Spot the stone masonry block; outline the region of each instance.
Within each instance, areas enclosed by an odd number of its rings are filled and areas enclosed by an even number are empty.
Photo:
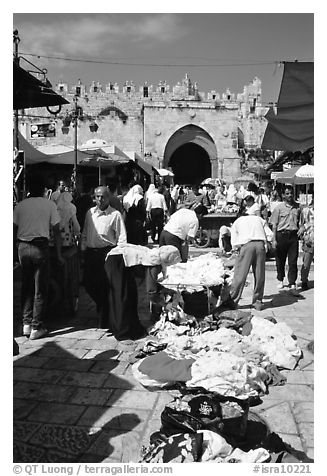
[[[138,409],[137,412],[117,407],[111,407],[89,406],[77,422],[77,425],[92,427],[105,428],[106,430],[143,431],[145,425],[151,412]]]
[[[41,402],[66,402],[74,391],[74,387],[68,387],[70,386],[63,387],[56,385],[43,384],[23,382],[19,382],[15,387],[14,393],[22,398],[34,400]]]
[[[265,410],[259,413],[268,423],[271,430],[277,433],[283,432],[284,433],[297,434],[297,428],[290,408],[287,402],[281,404],[270,409]]]
[[[60,381],[60,385],[72,385],[80,387],[87,387],[98,388],[102,387],[104,381],[105,381],[106,377],[104,374],[87,372],[70,372],[65,374],[65,375]]]
[[[314,424],[312,423],[301,423],[300,421],[299,426],[299,430],[303,440],[304,440],[306,447],[314,447]]]
[[[276,399],[288,401],[313,401],[313,390],[309,386],[305,385],[296,385],[288,384],[288,385],[277,387],[269,387],[269,397],[272,399]]]
[[[49,383],[54,384],[58,382],[63,375],[65,375],[65,371],[57,370],[49,370],[33,368],[14,367],[13,372],[13,377],[14,381],[24,381],[32,383],[32,382],[37,383]]]
[[[115,390],[107,403],[108,406],[117,406],[123,408],[130,408],[148,410],[152,410],[157,399],[157,395],[156,393],[136,391],[129,391]]]
[[[75,392],[70,399],[70,403],[74,403],[82,405],[105,405],[113,391],[109,390],[86,388],[78,388]]]
[[[72,425],[76,423],[76,422],[83,413],[85,411],[86,407],[79,405],[66,404],[56,403],[50,403],[41,403],[29,414],[28,419],[29,421],[49,423],[65,424]]]
[[[305,423],[303,422],[312,423],[314,420],[314,403],[313,401],[311,402],[292,402],[291,405],[296,421],[298,422]]]

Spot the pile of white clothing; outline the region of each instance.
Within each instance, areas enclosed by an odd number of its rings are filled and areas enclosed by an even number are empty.
[[[292,336],[293,333],[289,326],[284,323],[273,323],[266,319],[254,316],[251,319],[252,328],[251,335],[243,337],[243,342],[260,351],[265,355],[269,361],[279,367],[293,370],[302,354],[301,350],[298,346],[297,342]]]
[[[266,392],[266,386],[264,382],[266,375],[265,369],[255,364],[250,363],[244,358],[235,356],[234,354],[212,350],[207,352],[203,351],[196,355],[196,359],[191,368],[192,379],[186,382],[186,387],[202,387],[207,390],[219,393],[220,395],[231,396],[242,399],[258,395],[259,392]]]
[[[181,263],[170,266],[167,270],[166,276],[161,284],[166,287],[172,289],[176,289],[178,285],[190,293],[202,290],[204,286],[216,286],[224,283],[225,272],[226,273],[222,259],[218,257],[213,253],[208,253],[190,259],[185,263]]]

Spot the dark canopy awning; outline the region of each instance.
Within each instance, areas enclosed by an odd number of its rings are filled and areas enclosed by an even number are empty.
[[[13,109],[21,109],[38,107],[49,106],[53,106],[65,104],[70,104],[67,100],[52,90],[52,86],[49,82],[43,83],[27,71],[22,68],[13,61]]]
[[[268,123],[261,147],[268,150],[303,151],[314,145],[314,62],[285,62],[282,82],[276,109],[270,108],[266,116]]]

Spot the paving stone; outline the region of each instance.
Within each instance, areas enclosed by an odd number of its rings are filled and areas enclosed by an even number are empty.
[[[281,437],[283,441],[288,444],[293,448],[300,451],[304,451],[300,437],[296,435],[281,433],[279,433],[280,439]]]
[[[296,370],[294,370],[287,373],[287,383],[290,384],[300,384],[313,385],[314,383],[314,373],[311,371],[303,372],[305,371]]]
[[[92,372],[109,374],[122,375],[127,367],[128,366],[128,362],[122,362],[115,360],[110,360],[104,361],[100,360],[95,362],[92,368]]]
[[[36,423],[27,422],[15,420],[13,424],[13,438],[18,441],[27,442],[31,435],[37,430],[40,425]]]
[[[305,422],[310,423],[314,422],[314,402],[291,402],[291,406],[297,422]]]
[[[24,382],[18,382],[15,387],[14,394],[24,398],[40,401],[66,402],[75,390],[74,387],[63,387],[56,385],[43,384]]]
[[[65,385],[75,385],[79,387],[89,387],[98,388],[102,387],[105,380],[107,379],[105,374],[86,372],[68,372],[60,379],[60,384]]]
[[[110,355],[110,351],[113,355],[117,355],[118,352],[112,352],[116,349],[117,345],[117,342],[115,338],[111,336],[107,337],[108,336],[104,336],[98,340],[90,339],[81,339],[77,340],[74,346],[74,347],[79,348],[81,348],[89,350],[97,350],[108,351],[108,356]]]
[[[63,336],[57,336],[54,341],[58,347],[62,348],[63,349],[78,348],[80,347],[76,344],[80,341],[77,339],[69,338],[65,338],[64,334]]]
[[[59,357],[63,350],[60,346],[55,346],[57,347],[49,347],[43,348],[37,351],[37,355],[41,357]],[[84,349],[65,348],[64,351],[66,355],[65,356],[66,358],[75,357],[79,359],[83,358],[84,356],[88,351]]]
[[[114,391],[106,405],[113,406],[117,406],[138,409],[151,410],[153,407],[157,399],[157,394],[155,393],[136,391],[128,391],[114,390]]]
[[[13,379],[16,381],[24,381],[38,383],[50,383],[54,384],[58,382],[66,373],[65,371],[55,370],[49,370],[32,368],[16,367],[13,370]]]
[[[284,386],[269,387],[269,396],[273,399],[285,400],[292,401],[313,401],[313,396],[314,394],[312,389],[307,385],[296,385],[288,384]]]
[[[46,402],[48,403],[41,403],[36,406],[34,410],[31,411],[28,417],[29,421],[37,422],[52,423],[63,424],[67,424],[71,425],[76,423],[76,422],[84,412],[86,408],[86,406],[70,404],[52,403]]]
[[[111,390],[102,389],[84,388],[78,388],[70,399],[70,403],[74,403],[82,405],[105,405],[112,393]]]
[[[28,444],[17,441],[14,440],[13,445],[13,463],[36,463],[44,460],[45,450],[41,447]]]
[[[54,357],[50,359],[49,358],[46,364],[42,367],[48,369],[71,370],[85,372],[89,370],[93,365],[93,361],[86,360],[82,360],[75,358],[59,358]]]
[[[310,448],[312,447],[308,448],[307,449],[306,453],[309,458],[314,459],[314,448]]]
[[[278,433],[282,432],[286,433],[297,434],[297,428],[290,408],[288,403],[283,403],[279,405],[269,409],[263,410],[260,414],[269,424],[270,429],[275,432]]]
[[[126,377],[125,373],[123,376],[109,375],[106,379],[102,386],[104,388],[119,389],[130,390],[134,389],[135,390],[144,390],[144,387],[131,375],[127,375]]]
[[[20,398],[14,398],[13,401],[13,419],[21,420],[26,418],[35,407],[39,405],[37,404],[39,403],[28,400]]]
[[[137,412],[117,407],[111,407],[89,406],[77,422],[77,425],[102,428],[104,427],[109,430],[113,429],[118,430],[126,430],[143,431],[146,422],[149,418],[150,412],[148,411],[138,409]]]
[[[40,368],[47,364],[49,362],[49,358],[45,357],[39,357],[32,355],[27,355],[29,356],[24,356],[18,359],[14,362],[14,367],[18,366],[19,367],[27,367]]]
[[[64,453],[68,453],[71,455],[81,455],[88,446],[92,444],[97,436],[97,434],[90,434],[90,431],[86,428],[57,425],[45,424],[40,426],[39,431],[32,436],[30,442],[36,445],[42,445],[42,447],[51,449],[57,451],[61,451]]]
[[[101,455],[106,458],[114,459],[123,462],[138,461],[140,457],[139,447],[140,435],[136,432],[123,433],[113,430],[109,431],[103,431],[92,446],[88,449],[87,453],[92,453]]]
[[[312,423],[304,422],[300,422],[299,425],[299,430],[303,440],[304,440],[306,447],[314,447],[314,424]]]
[[[66,339],[70,338],[79,339],[98,340],[103,337],[106,333],[106,331],[104,330],[90,329],[76,330],[74,329],[69,332],[65,332],[65,337]]]

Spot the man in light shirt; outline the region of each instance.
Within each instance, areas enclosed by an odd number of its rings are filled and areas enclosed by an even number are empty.
[[[158,233],[158,241],[164,225],[165,214],[167,213],[167,207],[164,195],[158,192],[158,189],[154,188],[151,194],[148,196],[147,201],[146,210],[147,214],[150,219],[151,227],[151,238],[154,244],[156,235]]]
[[[171,216],[164,228],[160,236],[159,243],[160,246],[171,245],[175,246],[180,252],[182,258],[183,260],[183,255],[182,246],[189,238],[194,239],[199,227],[199,218],[203,216],[206,212],[206,208],[200,204],[193,210],[185,208],[180,209],[173,214]]]
[[[100,314],[100,325],[107,321],[108,305],[108,282],[104,267],[105,260],[108,253],[115,246],[124,244],[127,242],[125,225],[121,213],[110,206],[111,193],[107,187],[102,186],[95,188],[95,200],[96,206],[88,210],[85,219],[83,230],[81,237],[81,249],[84,255],[84,274],[83,283],[86,290],[96,304],[98,313]]]
[[[254,279],[254,288],[252,302],[253,307],[257,310],[262,310],[263,306],[262,301],[264,292],[265,278],[265,265],[267,242],[267,238],[264,226],[264,219],[255,215],[248,215],[245,213],[234,222],[231,228],[231,244],[233,249],[239,251],[236,261],[234,270],[234,274],[229,297],[231,308],[236,308],[238,303],[241,298],[247,276],[251,267],[252,267]]]

